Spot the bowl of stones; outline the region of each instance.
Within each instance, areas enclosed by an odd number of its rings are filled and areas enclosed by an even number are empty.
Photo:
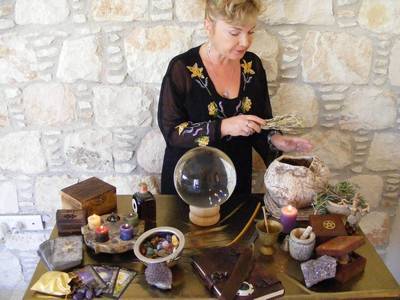
[[[162,227],[156,227],[145,232],[140,236],[138,238],[134,246],[134,251],[135,255],[140,261],[146,265],[154,263],[160,263],[165,262],[169,268],[175,265],[181,256],[185,242],[184,234],[179,230],[172,227],[164,226]]]

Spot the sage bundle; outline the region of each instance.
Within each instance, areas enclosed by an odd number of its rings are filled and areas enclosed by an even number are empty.
[[[290,114],[285,114],[287,115],[276,116],[271,119],[266,119],[264,124],[261,128],[265,130],[277,130],[288,133],[293,133],[297,131],[302,128],[304,127],[303,121],[300,117]]]

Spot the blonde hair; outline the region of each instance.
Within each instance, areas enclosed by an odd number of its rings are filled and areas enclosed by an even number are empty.
[[[255,20],[261,12],[261,5],[260,0],[206,0],[205,14],[205,18],[214,21],[221,19],[226,22],[232,24],[239,25],[243,25],[247,23],[251,20]]]

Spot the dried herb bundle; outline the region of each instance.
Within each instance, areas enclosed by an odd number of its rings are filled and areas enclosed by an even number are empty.
[[[343,181],[333,185],[327,184],[321,192],[317,194],[314,200],[312,205],[316,213],[321,214],[327,214],[327,208],[326,208],[328,201],[330,201],[339,205],[346,205],[350,206],[353,205],[353,201],[357,200],[359,205],[362,209],[367,208],[368,205],[367,202],[358,192],[359,187],[358,186],[347,181]]]
[[[303,127],[303,121],[301,118],[291,114],[287,114],[287,115],[276,116],[271,119],[267,119],[266,118],[265,123],[262,127],[262,129],[269,130],[279,130],[283,132],[293,132]]]

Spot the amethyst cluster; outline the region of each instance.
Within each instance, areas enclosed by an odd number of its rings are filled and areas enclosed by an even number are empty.
[[[301,264],[301,270],[302,270],[306,286],[310,287],[319,282],[330,278],[334,278],[336,274],[336,267],[337,263],[335,258],[325,255],[314,260],[310,260]]]

